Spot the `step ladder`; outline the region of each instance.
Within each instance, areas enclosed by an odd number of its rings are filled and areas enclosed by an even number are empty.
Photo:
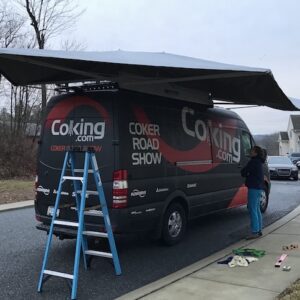
[[[79,267],[81,252],[83,253],[83,260],[85,269],[87,269],[87,261],[93,256],[98,256],[112,259],[114,266],[116,275],[121,275],[121,270],[118,255],[112,230],[106,201],[99,171],[95,155],[93,148],[69,147],[65,155],[63,166],[61,174],[50,228],[48,237],[38,285],[38,292],[42,291],[43,283],[52,276],[62,277],[72,281],[72,286],[71,299],[76,299]],[[77,228],[76,250],[75,254],[73,274],[69,274],[46,269],[55,224],[56,225]],[[78,217],[78,222],[73,222],[62,220],[57,218],[57,211],[59,207],[63,183],[69,180],[73,181],[74,190],[76,202],[76,209]],[[101,211],[96,210],[86,211],[85,207],[88,177],[89,173],[92,173],[94,178],[100,203]],[[106,232],[85,231],[84,215],[91,215],[103,217]],[[88,250],[87,242],[87,236],[91,236],[101,238],[108,238],[111,253],[102,251]],[[84,169],[75,169],[76,158],[76,154],[84,154]],[[72,176],[66,176],[67,166],[70,162]],[[76,173],[83,173],[83,176],[77,176]]]

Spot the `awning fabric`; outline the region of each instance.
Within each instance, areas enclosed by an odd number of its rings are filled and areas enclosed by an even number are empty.
[[[27,49],[0,49],[0,73],[15,85],[55,84],[88,81],[95,81],[107,80],[117,82],[121,88],[169,97],[176,99],[198,102],[207,105],[212,105],[214,100],[227,101],[236,104],[242,104],[266,106],[282,110],[297,110],[300,105],[299,100],[288,98],[281,89],[275,80],[271,70],[226,64],[194,58],[165,53],[135,52],[122,51],[98,52],[59,51],[49,50]]]

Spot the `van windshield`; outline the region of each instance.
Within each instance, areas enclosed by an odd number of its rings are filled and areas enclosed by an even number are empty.
[[[287,157],[285,156],[279,157],[281,156],[270,156],[268,159],[268,163],[271,164],[288,164],[288,165],[292,164],[291,160]]]

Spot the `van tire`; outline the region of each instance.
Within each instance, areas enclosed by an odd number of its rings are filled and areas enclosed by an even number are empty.
[[[162,239],[163,243],[169,246],[170,246],[174,245],[182,240],[185,234],[186,229],[187,225],[187,218],[186,213],[183,207],[180,203],[176,202],[170,205],[167,209],[164,215],[162,231]]]
[[[265,212],[267,209],[269,200],[269,196],[268,189],[267,185],[265,185],[263,191],[263,195],[261,196],[265,198],[263,199],[261,199],[260,202],[260,207],[261,213],[265,213]]]

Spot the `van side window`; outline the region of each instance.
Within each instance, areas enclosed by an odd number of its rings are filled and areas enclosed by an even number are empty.
[[[248,132],[242,131],[242,138],[243,152],[244,156],[248,156],[250,155],[250,151],[252,147],[252,140],[250,134]]]

